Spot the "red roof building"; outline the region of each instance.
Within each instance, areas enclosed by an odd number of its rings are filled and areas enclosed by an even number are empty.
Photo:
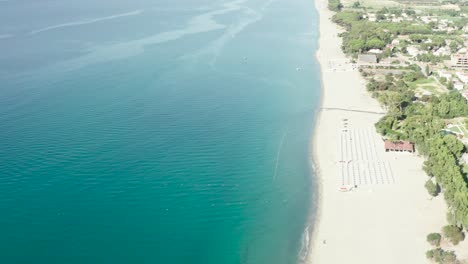
[[[393,142],[388,140],[385,140],[385,151],[387,152],[391,151],[404,152],[406,151],[411,153],[415,152],[414,143],[413,143],[406,141]]]

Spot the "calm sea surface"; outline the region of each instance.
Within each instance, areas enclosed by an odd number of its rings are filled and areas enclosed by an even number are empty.
[[[312,0],[152,0],[61,0],[0,0],[0,264],[126,263],[275,264],[296,263],[308,243],[307,228],[314,191],[308,158],[310,137],[320,93],[319,72],[314,57],[317,44],[317,14]]]

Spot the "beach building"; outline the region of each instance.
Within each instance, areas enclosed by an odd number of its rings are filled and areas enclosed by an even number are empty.
[[[413,143],[406,141],[402,141],[394,142],[389,140],[385,140],[385,151],[387,152],[391,151],[402,152],[408,152],[412,153],[415,152],[414,143]]]
[[[430,17],[426,16],[423,16],[419,19],[422,19],[420,20],[426,24],[430,23],[432,21]]]
[[[395,23],[397,23],[403,21],[403,18],[395,15],[396,14],[391,14],[391,21]]]
[[[371,49],[367,52],[374,54],[381,54],[383,51],[380,49]]]
[[[420,54],[427,53],[420,50],[420,49],[414,46],[410,46],[408,47],[407,48],[407,52],[410,56],[414,57]]]
[[[393,39],[391,43],[391,45],[396,46],[400,44],[400,40],[398,39]]]
[[[451,56],[451,67],[456,68],[468,69],[468,54],[455,54]]]
[[[377,56],[374,54],[361,54],[359,55],[358,56],[358,62],[361,64],[377,63]]]

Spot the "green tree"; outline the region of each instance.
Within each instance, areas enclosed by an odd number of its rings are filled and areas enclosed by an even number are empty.
[[[440,192],[440,186],[436,183],[435,183],[430,179],[427,181],[426,182],[425,187],[430,195],[434,197],[436,197]]]
[[[373,38],[369,40],[368,40],[366,44],[366,48],[369,49],[381,49],[385,47],[385,42],[377,38]]]
[[[464,144],[457,139],[456,136],[452,135],[447,135],[443,137],[444,145],[447,147],[451,154],[453,154],[457,159],[461,157],[463,152],[465,148]]]
[[[353,3],[352,7],[355,8],[360,8],[361,6],[360,2],[358,1],[357,1]]]
[[[437,249],[433,249],[426,252],[426,257],[431,260],[437,263],[442,264],[455,264],[457,260],[456,261],[456,256],[454,252],[452,251],[445,251],[440,248],[435,248]]]
[[[450,79],[447,84],[447,89],[449,90],[453,90],[454,89],[454,85],[452,81]]]
[[[431,234],[427,235],[427,242],[433,246],[439,247],[440,246],[441,236],[439,233],[429,233]]]
[[[462,230],[462,229],[457,226],[452,225],[448,225],[443,227],[443,233],[444,237],[450,241],[453,245],[457,245],[459,242],[464,240],[465,236]]]
[[[426,64],[425,69],[425,73],[428,77],[431,73],[431,72],[428,64]]]
[[[452,52],[456,52],[458,49],[458,45],[456,41],[451,41],[451,44],[450,42],[449,46]]]

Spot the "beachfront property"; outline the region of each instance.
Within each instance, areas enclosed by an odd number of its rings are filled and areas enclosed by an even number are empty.
[[[388,152],[390,151],[395,152],[408,152],[413,153],[415,152],[414,143],[413,143],[406,141],[400,141],[396,142],[388,140],[385,140],[385,145],[384,143],[385,151]]]
[[[468,54],[453,54],[451,57],[451,67],[454,68],[468,69]]]

